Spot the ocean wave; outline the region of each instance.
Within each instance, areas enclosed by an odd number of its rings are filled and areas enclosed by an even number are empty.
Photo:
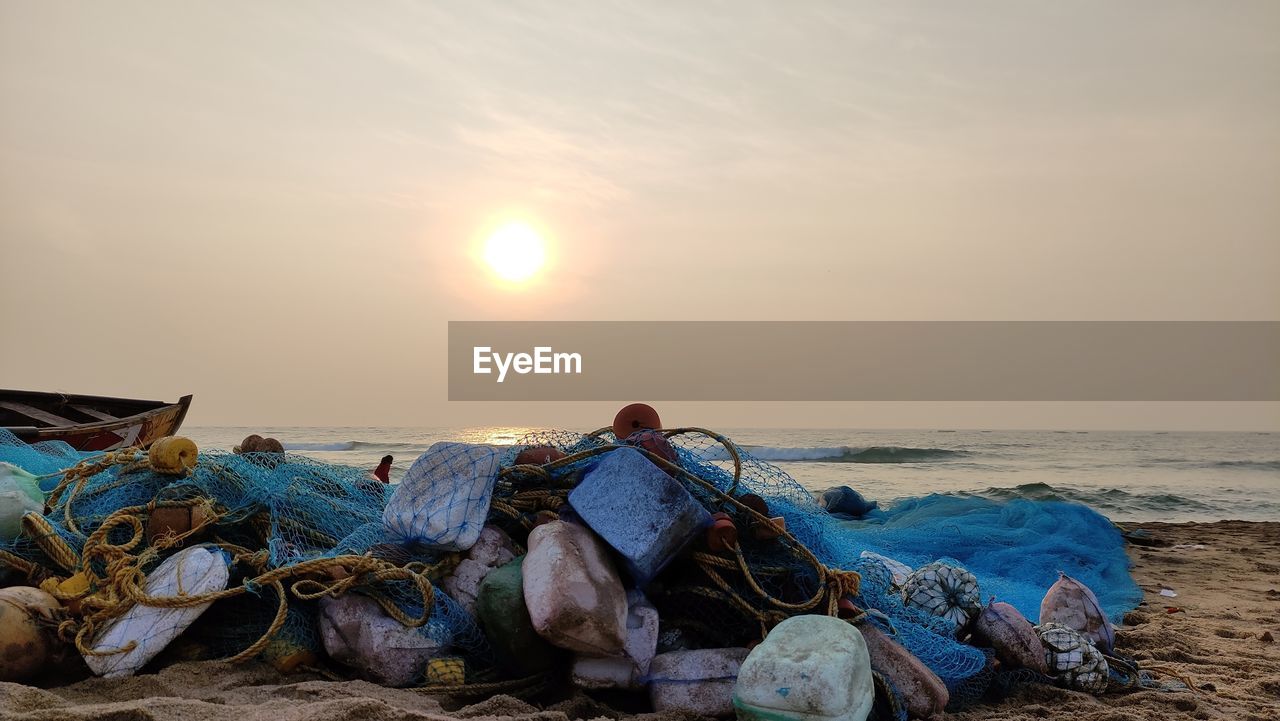
[[[1249,470],[1273,471],[1280,470],[1280,460],[1221,460],[1213,461],[1202,459],[1170,458],[1156,458],[1139,465],[1155,466],[1166,465],[1180,465],[1195,468],[1227,468]]]
[[[1280,470],[1280,460],[1260,461],[1240,460],[1234,461],[1218,461],[1212,465],[1216,467],[1235,468],[1254,470]]]
[[[429,442],[420,443],[402,442],[335,441],[337,442],[308,442],[284,443],[285,451],[318,451],[339,452],[369,450],[424,449],[429,446]]]
[[[283,444],[286,451],[348,451],[355,450],[356,442],[352,441],[344,442],[322,443],[287,443]]]
[[[857,463],[916,463],[947,460],[968,455],[966,451],[949,449],[888,446],[856,447],[844,446],[822,447],[790,447],[748,446],[744,449],[757,459],[768,461],[811,461]]]
[[[990,487],[983,491],[958,493],[958,495],[973,495],[1002,500],[1062,501],[1083,503],[1104,512],[1159,512],[1218,511],[1227,510],[1218,504],[1207,502],[1183,495],[1165,492],[1151,493],[1128,491],[1117,488],[1086,489],[1068,486],[1055,486],[1038,482],[1009,487]]]

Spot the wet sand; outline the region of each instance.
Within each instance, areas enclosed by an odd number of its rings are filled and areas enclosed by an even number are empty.
[[[1280,523],[1223,522],[1204,524],[1142,524],[1162,546],[1130,547],[1135,577],[1146,593],[1143,605],[1129,614],[1118,634],[1118,650],[1147,664],[1158,664],[1192,680],[1198,691],[1136,691],[1095,697],[1044,686],[1027,687],[1000,703],[980,705],[946,718],[967,721],[1029,721],[1033,719],[1112,721],[1182,719],[1229,719],[1233,721],[1273,721],[1280,718],[1280,644],[1264,639],[1280,636]],[[159,672],[120,680],[87,679],[69,685],[40,688],[0,682],[0,718],[28,721],[131,721],[135,719],[191,719],[195,721],[303,721],[512,718],[560,721],[628,716],[581,695],[540,708],[507,696],[468,705],[411,690],[383,688],[363,681],[329,681],[310,674],[283,676],[264,664],[186,663]],[[677,721],[678,715],[640,714],[636,721]],[[1177,597],[1160,596],[1161,588],[1170,588]]]

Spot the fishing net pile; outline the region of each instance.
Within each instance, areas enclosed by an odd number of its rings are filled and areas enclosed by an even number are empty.
[[[261,657],[286,670],[342,660],[334,642],[356,656],[366,652],[352,638],[326,639],[324,629],[365,623],[372,614],[394,622],[421,666],[394,682],[454,693],[535,693],[565,679],[568,664],[552,669],[513,668],[477,616],[477,591],[485,574],[524,555],[548,525],[590,526],[614,546],[609,558],[628,587],[641,587],[660,620],[657,651],[744,648],[755,645],[783,620],[802,615],[836,616],[893,637],[944,683],[953,709],[1044,675],[1001,668],[992,649],[961,641],[955,620],[913,600],[910,586],[951,574],[969,584],[978,609],[993,596],[1034,620],[1046,590],[1063,572],[1097,591],[1101,612],[1115,620],[1141,597],[1130,577],[1120,536],[1105,518],[1077,504],[933,496],[903,502],[855,521],[835,517],[789,475],[704,428],[646,431],[621,440],[606,428],[589,435],[562,431],[534,433],[508,448],[440,443],[417,461],[395,494],[364,471],[280,453],[191,452],[190,457],[136,449],[84,456],[57,442],[28,446],[0,430],[0,459],[37,477],[47,507],[21,516],[21,532],[0,542],[0,567],[8,568],[9,582],[43,587],[61,602],[56,632],[88,661],[131,653],[152,638],[165,638],[163,650],[146,662],[151,667],[176,660]],[[612,463],[628,469],[635,456],[683,491],[660,502],[663,513],[647,518],[642,488],[592,485],[591,474]],[[103,638],[143,608],[161,608],[168,613],[150,628],[104,645]],[[889,679],[876,675],[883,717],[903,717],[906,709]],[[177,602],[156,590],[166,578],[184,596]],[[676,535],[684,539],[658,557],[650,551]],[[196,550],[216,559],[196,569]]]

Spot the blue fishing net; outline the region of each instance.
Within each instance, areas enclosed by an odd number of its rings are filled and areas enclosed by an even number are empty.
[[[859,572],[861,582],[855,605],[883,617],[884,628],[940,677],[960,703],[977,699],[995,678],[987,651],[957,641],[951,622],[905,605],[886,566],[861,554],[873,552],[916,568],[941,558],[964,567],[978,578],[983,597],[1008,602],[1034,622],[1044,593],[1062,571],[1088,585],[1115,620],[1141,600],[1118,532],[1103,516],[1073,503],[933,495],[899,502],[860,521],[841,520],[825,512],[812,493],[783,472],[714,433],[691,430],[639,444],[700,481],[681,477],[683,485],[708,511],[729,513],[741,530],[739,548],[753,578],[729,570],[710,578],[707,569],[682,557],[662,571],[647,592],[662,614],[664,636],[681,648],[745,645],[759,638],[765,621],[777,622],[780,611],[759,598],[796,602],[823,592],[823,580],[800,546],[828,568]],[[218,515],[210,540],[261,551],[266,568],[283,568],[313,559],[366,554],[398,564],[433,564],[467,543],[466,536],[487,522],[504,529],[519,547],[537,522],[570,510],[564,501],[583,475],[620,443],[607,430],[591,434],[549,431],[534,433],[496,455],[455,444],[419,458],[393,501],[391,490],[361,470],[290,455],[201,452],[199,464],[183,478],[119,466],[107,467],[62,491],[45,516],[51,535],[79,554],[86,538],[117,510],[158,501],[208,500]],[[193,633],[223,656],[252,642],[274,617],[278,601],[271,588],[216,603]],[[430,620],[420,631],[483,668],[490,657],[489,646],[471,614],[437,586]],[[27,445],[0,430],[0,458],[42,476],[41,485],[49,492],[62,480],[60,472],[86,458],[63,444]],[[314,607],[292,603],[281,638],[286,649],[316,646]],[[754,496],[769,517],[782,517],[791,539],[753,535],[760,523],[723,499],[726,494],[744,503]],[[422,594],[408,581],[387,581],[374,590],[410,617],[422,615]],[[58,566],[39,539],[25,535],[0,542],[0,549],[51,570]],[[528,449],[553,449],[564,460],[528,464]],[[452,488],[447,481],[456,475],[474,481]],[[120,527],[111,539],[121,543],[130,533]],[[238,619],[240,632],[227,631],[229,619]],[[247,572],[242,568],[231,583],[243,583]]]
[[[1062,571],[1091,588],[1114,623],[1141,600],[1143,594],[1129,574],[1129,562],[1119,530],[1106,518],[1084,505],[1069,502],[1017,500],[999,501],[973,496],[931,495],[899,502],[875,519],[841,522],[833,532],[841,538],[857,539],[858,550],[872,550],[916,568],[937,559],[952,559],[977,576],[984,595],[1011,604],[1030,620],[1038,619],[1041,599]]]
[[[916,568],[936,560],[948,560],[970,570],[979,580],[984,603],[991,597],[1011,604],[1033,622],[1038,619],[1040,599],[1063,571],[1093,588],[1106,612],[1116,620],[1140,601],[1141,593],[1129,574],[1123,541],[1112,523],[1086,506],[1066,502],[1000,501],[974,497],[934,495],[900,502],[861,521],[842,520],[827,513],[811,493],[779,468],[755,458],[728,440],[708,433],[677,433],[670,437],[675,463],[720,491],[741,499],[751,493],[766,502],[769,514],[785,518],[787,531],[828,567],[859,572],[862,580],[856,603],[885,617],[885,629],[940,677],[952,693],[953,705],[963,705],[978,699],[1000,675],[993,671],[990,652],[958,641],[952,623],[905,604],[887,569],[879,561],[862,557],[863,551],[880,554]],[[677,564],[659,593],[673,595],[664,606],[662,597],[656,598],[666,624],[673,615],[700,641],[715,639],[731,645],[758,633],[749,614],[735,613],[729,604],[707,600],[712,593],[694,583],[686,589]],[[817,583],[784,549],[746,542],[742,546],[750,564],[761,571],[756,578],[772,593],[802,597]],[[563,432],[540,432],[523,439],[503,457],[506,466],[525,448],[552,446],[568,455],[584,451],[604,452],[618,441],[607,430],[587,436]],[[527,477],[524,482],[569,486],[596,461],[589,457],[556,469],[550,478]],[[687,489],[711,510],[726,510],[719,495],[693,483]],[[505,492],[519,492],[519,481]]]
[[[0,549],[57,577],[71,573],[49,549],[59,545],[79,557],[87,540],[116,512],[150,504],[201,499],[218,518],[194,541],[207,542],[252,553],[253,557],[233,568],[230,586],[244,585],[250,592],[216,602],[174,648],[197,649],[217,657],[230,656],[251,645],[271,626],[280,600],[272,587],[252,585],[251,579],[264,570],[286,568],[303,562],[346,555],[370,555],[396,563],[406,561],[394,535],[384,528],[383,513],[391,490],[366,471],[289,454],[200,451],[197,465],[182,476],[155,473],[143,463],[107,465],[65,484],[63,473],[77,464],[102,462],[106,453],[80,454],[63,443],[26,444],[0,429],[0,459],[41,476],[41,486],[51,498],[42,529],[0,541]],[[441,589],[435,588],[431,617],[418,631],[445,647],[454,647],[482,662],[488,655],[487,646],[473,618]],[[288,615],[280,634],[264,654],[277,653],[282,646],[296,650],[317,647],[315,602],[290,599]],[[422,616],[422,594],[415,584],[404,580],[387,580],[357,591],[383,596],[410,618]],[[110,543],[127,543],[134,533],[130,525],[112,526],[105,539]],[[105,560],[94,560],[87,565],[100,574],[105,573]],[[439,558],[419,554],[413,560],[428,565]],[[160,561],[178,549],[158,547]],[[153,539],[149,538],[132,552],[141,553]]]

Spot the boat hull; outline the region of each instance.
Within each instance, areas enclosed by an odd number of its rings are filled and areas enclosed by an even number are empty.
[[[79,451],[106,451],[135,446],[146,447],[158,439],[175,434],[184,420],[191,401],[191,396],[185,396],[176,403],[163,405],[126,416],[101,421],[71,425],[42,427],[30,426],[12,426],[5,428],[27,443],[51,441],[62,441]]]

